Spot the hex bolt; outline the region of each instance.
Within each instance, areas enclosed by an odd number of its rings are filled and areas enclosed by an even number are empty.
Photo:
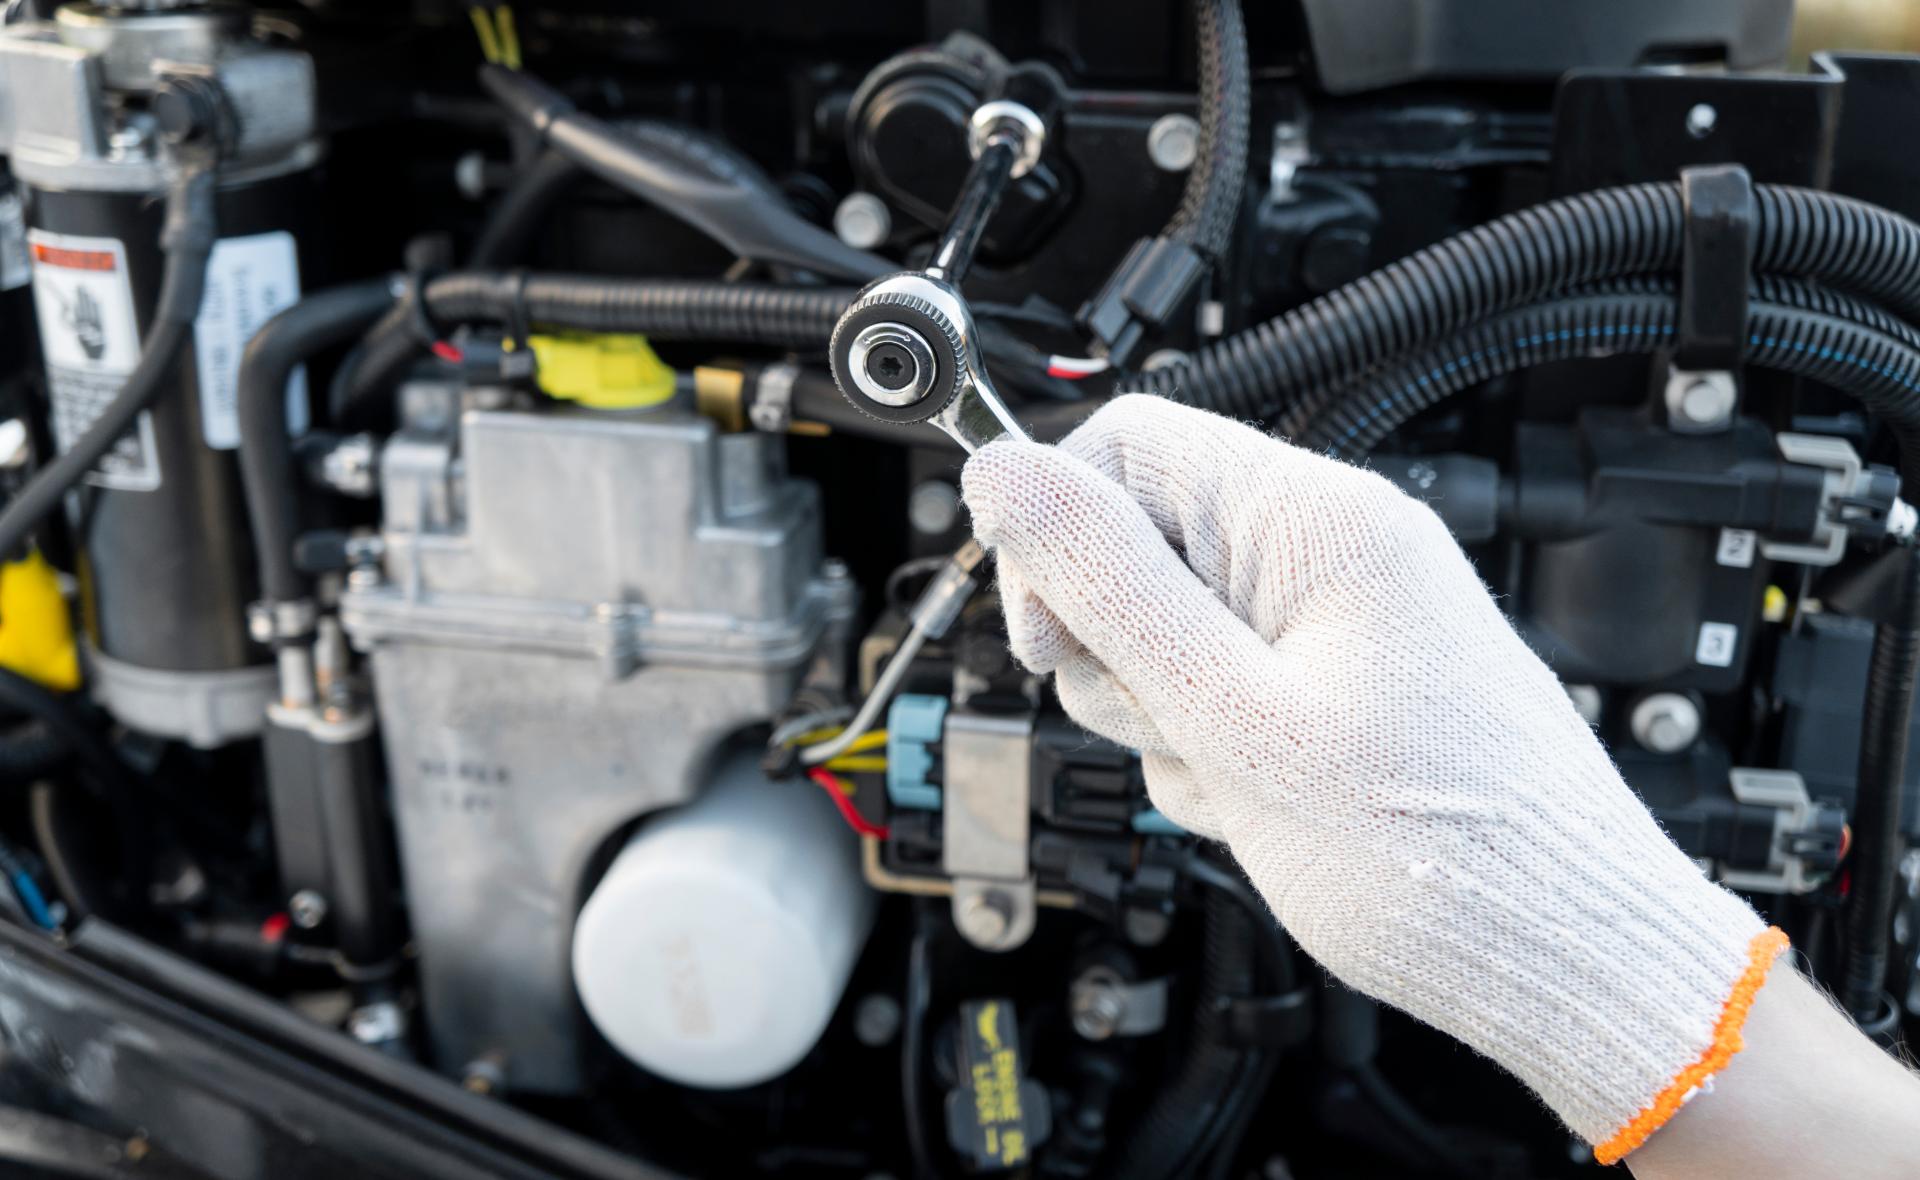
[[[1651,694],[1636,704],[1629,718],[1629,730],[1639,744],[1651,752],[1661,754],[1677,754],[1692,746],[1702,731],[1702,717],[1698,704],[1686,694],[1666,692]]]
[[[973,945],[985,947],[996,946],[1007,934],[1013,915],[1013,902],[1005,893],[995,888],[968,896],[955,913],[956,923],[964,937]]]
[[[307,930],[315,929],[325,921],[329,910],[327,899],[318,890],[302,889],[293,894],[288,900],[288,912],[290,920],[299,928]]]
[[[1070,986],[1069,1005],[1073,1028],[1084,1040],[1099,1041],[1110,1038],[1117,1032],[1126,1011],[1126,998],[1120,981],[1111,971],[1095,968],[1084,973]]]
[[[1690,383],[1682,394],[1681,405],[1683,415],[1690,421],[1703,424],[1723,421],[1731,411],[1733,401],[1725,384],[1711,381],[1702,380]]]

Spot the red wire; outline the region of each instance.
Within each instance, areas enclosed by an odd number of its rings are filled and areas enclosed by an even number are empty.
[[[821,767],[812,767],[807,772],[809,777],[828,794],[848,826],[861,835],[887,839],[891,829],[885,825],[876,825],[861,815],[841,788],[840,782],[832,773]]]
[[[430,347],[431,352],[440,359],[450,364],[460,364],[463,360],[463,351],[449,341],[442,340],[433,342]]]

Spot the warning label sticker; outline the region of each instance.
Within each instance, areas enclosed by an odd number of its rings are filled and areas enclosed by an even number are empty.
[[[124,248],[116,239],[55,234],[33,229],[28,235],[34,298],[47,371],[55,440],[62,451],[71,447],[104,411],[138,362],[140,341]],[[157,491],[162,481],[151,413],[142,413],[134,427],[102,458],[87,482],[117,490]]]
[[[194,338],[203,432],[208,447],[231,450],[238,446],[237,373],[244,348],[255,332],[274,315],[298,300],[300,289],[294,237],[284,230],[219,240],[208,261],[204,299],[195,322]],[[293,434],[305,431],[307,403],[305,369],[297,369],[289,382],[288,424]]]

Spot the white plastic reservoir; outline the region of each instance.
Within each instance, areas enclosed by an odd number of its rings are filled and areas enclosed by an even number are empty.
[[[765,779],[750,755],[726,762],[715,783],[696,802],[646,821],[616,857],[580,912],[573,938],[575,983],[590,1018],[609,1042],[639,1065],[667,1079],[699,1088],[735,1088],[759,1083],[789,1070],[815,1044],[836,1008],[872,923],[877,898],[860,877],[858,840],[817,785],[805,780],[776,784]]]

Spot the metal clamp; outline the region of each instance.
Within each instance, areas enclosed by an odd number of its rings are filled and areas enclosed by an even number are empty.
[[[956,927],[969,942],[983,950],[1006,951],[1022,945],[1033,932],[1037,899],[1029,858],[1032,719],[955,711],[948,714],[943,736],[943,870],[953,878],[952,911]]]
[[[1750,175],[1739,165],[1713,165],[1682,169],[1681,177],[1684,214],[1682,272],[1677,337],[1665,391],[1670,428],[1681,433],[1709,433],[1727,429],[1739,404],[1737,371],[1743,357],[1747,333],[1749,273],[1758,214]]]

